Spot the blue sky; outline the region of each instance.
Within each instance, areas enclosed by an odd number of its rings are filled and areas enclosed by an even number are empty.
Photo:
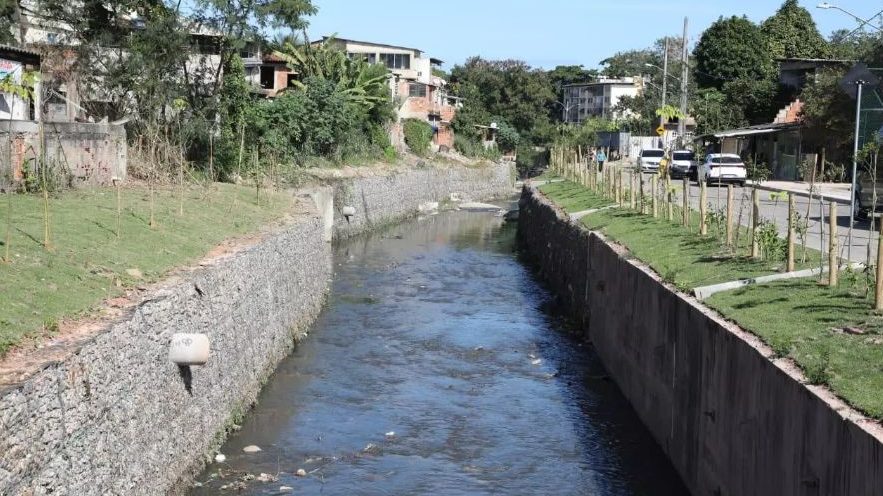
[[[474,54],[488,58],[517,58],[536,66],[551,68],[560,64],[581,64],[595,68],[600,60],[618,51],[643,48],[667,34],[681,36],[684,15],[690,17],[690,40],[694,44],[703,30],[721,15],[746,15],[756,23],[773,14],[780,4],[781,0],[525,0],[450,0],[417,2],[413,0],[313,0],[320,12],[310,20],[309,36],[313,39],[336,32],[340,37],[414,47],[445,61],[447,69]],[[801,4],[811,12],[822,34],[826,36],[836,29],[857,27],[856,22],[842,12],[814,8],[820,2],[801,0]],[[840,0],[831,2],[866,19],[883,9],[883,0]]]

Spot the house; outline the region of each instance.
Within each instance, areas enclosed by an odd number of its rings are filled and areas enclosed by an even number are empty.
[[[564,98],[562,114],[563,121],[569,123],[580,123],[588,118],[595,117],[614,119],[624,117],[613,110],[623,96],[634,97],[642,93],[642,78],[627,77],[623,78],[608,78],[602,75],[598,80],[590,82],[569,84],[564,86]]]
[[[263,53],[258,49],[244,50],[241,55],[244,64],[246,80],[253,86],[254,92],[267,98],[275,98],[284,90],[294,85],[298,78],[298,74],[289,68],[284,58],[278,52]]]
[[[447,81],[433,74],[432,70],[441,66],[444,61],[425,56],[422,50],[401,46],[331,37],[325,37],[315,43],[331,43],[347,53],[350,58],[360,57],[370,63],[380,63],[388,68],[392,76],[389,81],[391,97],[396,104],[398,119],[414,118],[427,121],[432,127],[434,132],[433,142],[438,147],[453,147],[454,136],[450,124],[461,103],[459,99],[449,94],[447,90]]]
[[[42,59],[38,53],[28,50],[4,45],[0,45],[0,81],[16,84],[21,84],[27,72],[39,71]],[[39,96],[41,91],[34,91],[36,102],[19,94],[3,90],[0,94],[0,120],[6,121],[11,120],[32,120],[35,115],[35,110],[40,108]]]
[[[802,180],[803,173],[801,165],[807,163],[814,164],[817,159],[817,153],[809,153],[812,149],[804,142],[801,123],[797,119],[789,122],[775,122],[722,131],[710,135],[699,137],[708,153],[735,153],[752,163],[763,164],[770,170],[770,180]]]

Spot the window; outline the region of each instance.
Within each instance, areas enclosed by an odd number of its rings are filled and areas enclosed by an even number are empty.
[[[273,89],[275,85],[274,80],[275,71],[273,66],[260,66],[260,87],[264,89]]]
[[[360,53],[350,52],[347,55],[351,60],[355,60],[360,58],[366,62],[370,64],[376,63],[376,55],[373,53]]]
[[[286,81],[287,87],[293,87],[296,80],[297,82],[298,80],[298,75],[293,73],[289,73],[287,76],[287,80]]]
[[[744,166],[741,158],[732,156],[721,156],[717,157],[713,157],[710,161],[711,164],[719,165],[718,164],[737,166]]]
[[[415,83],[413,82],[409,84],[409,97],[421,97],[425,98],[427,95],[427,89],[426,85],[419,83]]]
[[[660,149],[647,149],[641,151],[641,157],[660,158],[664,156],[664,151]]]
[[[410,69],[410,54],[403,54],[381,53],[380,56],[380,60],[388,69]]]
[[[673,160],[680,161],[690,161],[695,160],[694,153],[690,152],[673,152]]]

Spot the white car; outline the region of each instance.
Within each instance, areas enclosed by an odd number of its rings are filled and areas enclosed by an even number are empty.
[[[654,172],[658,170],[661,159],[664,157],[664,150],[656,148],[652,148],[648,149],[642,149],[639,154],[636,160],[636,166],[643,172]]]
[[[698,168],[697,175],[697,182],[705,181],[708,185],[735,183],[743,187],[747,179],[747,171],[744,163],[740,156],[735,154],[708,154],[703,164]]]
[[[669,170],[669,174],[672,179],[679,179],[685,177],[691,177],[694,175],[697,165],[694,152],[687,150],[677,150],[672,153],[672,160]]]

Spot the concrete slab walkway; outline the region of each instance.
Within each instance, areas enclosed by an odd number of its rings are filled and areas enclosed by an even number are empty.
[[[846,204],[850,204],[850,183],[818,183],[814,185],[813,197],[818,198],[820,192],[824,201],[832,201]],[[787,192],[804,197],[809,197],[810,188],[810,184],[805,182],[791,181],[764,181],[756,183],[748,180],[748,184],[755,184],[758,189],[776,192]]]

